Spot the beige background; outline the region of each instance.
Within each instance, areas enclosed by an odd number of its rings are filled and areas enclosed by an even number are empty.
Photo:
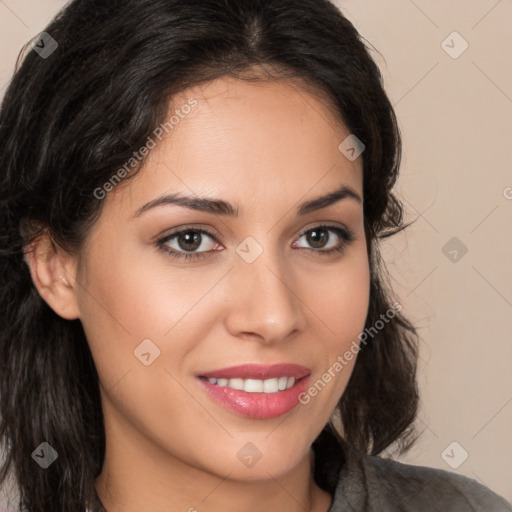
[[[397,292],[406,311],[419,328],[422,339],[420,380],[423,402],[418,423],[423,432],[416,446],[401,461],[450,470],[477,479],[512,502],[512,240],[512,30],[512,0],[339,0],[338,4],[364,37],[383,55],[373,54],[384,75],[386,88],[396,109],[404,140],[404,155],[401,178],[396,189],[406,206],[407,220],[420,217],[408,231],[387,241],[383,250]],[[13,72],[15,59],[22,45],[41,30],[65,2],[57,0],[0,0],[0,97]],[[467,41],[468,48],[458,56]]]

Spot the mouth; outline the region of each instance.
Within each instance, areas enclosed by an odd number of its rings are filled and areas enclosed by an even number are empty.
[[[197,376],[202,387],[213,400],[217,404],[237,414],[255,419],[269,419],[289,412],[299,404],[299,396],[307,387],[311,370],[303,366],[292,364],[260,365],[248,364],[210,371]]]
[[[248,379],[236,378],[229,379],[223,378],[214,378],[198,377],[201,379],[206,380],[210,383],[222,387],[228,387],[237,390],[242,390],[249,393],[274,393],[288,389],[294,385],[296,381],[295,377],[289,377],[283,376],[283,377],[267,379],[263,380],[246,378]]]

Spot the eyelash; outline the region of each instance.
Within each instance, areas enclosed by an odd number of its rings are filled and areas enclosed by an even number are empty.
[[[207,235],[216,241],[215,235],[207,229],[189,227],[171,233],[158,240],[155,245],[160,249],[168,254],[173,258],[179,260],[197,260],[205,257],[213,251],[205,251],[196,253],[190,252],[180,252],[170,248],[164,244],[169,241],[184,233],[192,232]],[[328,250],[303,249],[310,252],[319,253],[325,256],[335,253],[340,253],[355,239],[354,234],[350,229],[342,228],[338,226],[326,225],[318,225],[304,231],[300,234],[299,238],[311,231],[324,229],[335,233],[343,240],[341,244]]]

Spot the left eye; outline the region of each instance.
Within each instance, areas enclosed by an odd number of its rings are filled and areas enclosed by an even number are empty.
[[[352,233],[342,228],[335,226],[317,226],[309,229],[302,234],[299,239],[306,236],[307,241],[316,249],[325,249],[325,245],[326,240],[330,240],[332,237],[328,234],[333,232],[346,243],[352,240]],[[329,253],[332,248],[334,250],[339,247],[339,244],[321,251]]]
[[[172,257],[178,259],[196,259],[206,257],[207,253],[214,252],[219,244],[216,240],[215,235],[207,230],[194,228],[187,228],[174,232],[157,241],[156,245],[162,250],[166,252]],[[310,251],[324,255],[343,251],[348,244],[354,240],[354,235],[351,230],[337,226],[328,226],[322,225],[307,229],[300,235],[299,240],[305,236],[308,243],[312,245],[314,249],[304,248],[305,250]],[[213,249],[194,252],[203,247],[203,234],[215,241],[213,245]],[[333,237],[328,233],[333,233],[343,241],[332,247],[325,249],[327,241]],[[172,248],[168,243],[175,240],[178,247]],[[292,246],[297,247],[297,241]]]

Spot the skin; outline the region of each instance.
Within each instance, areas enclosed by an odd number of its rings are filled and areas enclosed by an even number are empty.
[[[313,482],[311,444],[328,421],[347,384],[356,357],[306,405],[299,404],[291,413],[272,419],[251,419],[233,413],[214,402],[197,382],[196,374],[242,363],[296,363],[310,368],[313,383],[348,349],[363,329],[369,303],[370,273],[363,224],[363,204],[349,197],[301,217],[295,215],[298,205],[347,185],[362,198],[362,158],[350,162],[337,148],[350,132],[336,119],[326,103],[289,82],[249,83],[226,77],[190,89],[172,101],[174,110],[193,96],[199,103],[150,153],[144,169],[131,180],[125,180],[106,196],[102,213],[79,255],[68,254],[41,236],[26,257],[36,287],[43,298],[64,319],[81,319],[99,375],[107,445],[104,465],[95,485],[108,512],[219,511],[228,512],[281,510],[327,512],[333,498]],[[239,205],[239,218],[231,218],[172,205],[159,206],[133,218],[137,208],[170,191],[221,199]],[[180,227],[207,228],[216,234],[216,241],[205,234],[197,251],[207,255],[195,261],[175,260],[155,244],[157,239]],[[326,249],[302,232],[324,223],[351,229],[355,238],[341,253],[321,254]],[[147,367],[134,356],[134,349],[147,337],[160,349],[160,355]],[[250,235],[264,250],[254,262],[248,263],[234,250]],[[240,462],[236,453],[250,441],[263,455],[250,469]],[[344,242],[336,233],[328,230],[324,244],[327,249]],[[175,239],[166,245],[184,253],[187,246]]]

